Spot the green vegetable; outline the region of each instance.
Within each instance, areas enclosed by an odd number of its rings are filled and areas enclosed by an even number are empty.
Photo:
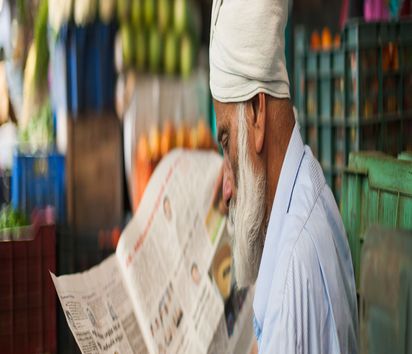
[[[122,47],[123,59],[124,67],[128,68],[131,66],[133,58],[133,51],[132,32],[131,27],[128,23],[124,23],[121,28],[121,37]]]
[[[23,25],[26,24],[27,18],[27,13],[26,9],[25,0],[17,0],[17,14],[18,22]]]
[[[29,221],[25,215],[20,212],[15,210],[10,206],[4,206],[0,211],[0,229],[13,228],[25,226],[29,225]]]
[[[160,65],[162,60],[162,44],[161,37],[159,32],[156,28],[152,28],[150,31],[149,36],[149,68],[151,73],[158,73],[160,69]]]
[[[168,32],[165,37],[164,60],[164,69],[166,74],[171,75],[175,74],[177,69],[178,61],[178,50],[179,52],[178,43],[178,38],[174,32]]]
[[[189,7],[188,0],[174,0],[174,27],[175,29],[177,34],[180,35],[188,28],[189,16]]]
[[[20,140],[23,144],[28,144],[35,150],[47,150],[54,142],[53,127],[51,107],[48,100],[32,117],[28,123],[27,128],[21,131]]]
[[[192,72],[194,65],[194,44],[192,39],[188,34],[184,34],[181,40],[180,53],[181,60],[180,61],[180,72],[183,78],[188,78]]]
[[[34,43],[36,55],[35,66],[35,83],[37,87],[45,83],[47,79],[48,64],[49,60],[49,55],[47,34],[48,12],[48,0],[41,0],[39,6],[37,14],[35,21],[34,30]]]
[[[147,27],[150,27],[155,24],[154,23],[156,15],[156,4],[155,0],[143,0],[144,2],[144,15],[145,23]]]
[[[142,19],[143,15],[142,14],[142,0],[131,0],[131,18],[132,24],[136,27],[140,27],[142,23]]]
[[[141,29],[136,31],[136,47],[135,45],[136,50],[135,55],[136,63],[136,67],[139,72],[141,72],[145,69],[146,61],[146,55],[147,51],[146,38],[145,32]]]
[[[200,41],[200,39],[202,24],[201,15],[198,3],[192,0],[174,0],[173,9],[173,25],[178,36],[183,35],[183,33],[190,33],[193,41]]]
[[[117,3],[117,13],[119,21],[122,24],[128,21],[130,9],[130,0],[118,0]]]
[[[158,0],[158,25],[161,32],[163,33],[167,31],[171,19],[172,5],[171,0]]]

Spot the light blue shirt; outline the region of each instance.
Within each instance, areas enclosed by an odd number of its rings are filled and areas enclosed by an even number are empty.
[[[304,146],[296,122],[286,153],[279,180],[268,226],[262,258],[257,279],[253,306],[255,315],[254,324],[260,354],[275,353],[305,353],[318,354],[327,353],[356,354],[358,350],[358,329],[356,291],[351,256],[344,227],[333,194],[327,185],[321,168],[308,146]]]

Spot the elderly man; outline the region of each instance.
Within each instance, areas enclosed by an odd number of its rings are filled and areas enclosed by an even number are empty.
[[[357,353],[357,306],[353,267],[343,224],[335,201],[330,189],[326,184],[322,169],[309,148],[303,144],[290,99],[284,52],[284,31],[287,19],[287,0],[215,0],[213,4],[210,46],[210,85],[217,117],[218,137],[224,152],[223,177],[223,191],[224,199],[229,208],[229,225],[233,232],[234,271],[238,286],[243,287],[256,283],[254,303],[254,325],[260,353]]]

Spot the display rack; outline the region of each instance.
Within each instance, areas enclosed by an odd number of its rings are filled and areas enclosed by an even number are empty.
[[[310,146],[322,165],[327,181],[339,201],[340,197],[342,170],[348,161],[349,153],[364,150],[378,150],[395,156],[403,150],[410,150],[412,146],[412,99],[410,93],[412,89],[412,20],[402,20],[398,22],[381,22],[367,23],[360,21],[350,21],[344,29],[340,46],[329,50],[313,50],[308,48],[308,36],[303,28],[297,28],[295,35],[295,82],[294,101],[298,111],[298,117],[304,141]]]

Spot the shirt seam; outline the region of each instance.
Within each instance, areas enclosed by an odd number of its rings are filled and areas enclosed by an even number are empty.
[[[317,204],[319,197],[322,193],[322,192],[325,187],[326,183],[324,183],[317,196],[316,197],[312,207],[308,215],[299,232],[298,236],[295,241],[292,248],[290,257],[288,261],[287,272],[286,280],[287,279],[289,278],[289,274],[291,270],[291,265],[292,257],[295,253],[296,245],[297,243],[300,239],[304,230],[308,232],[310,234],[309,230],[306,228],[306,224],[307,224],[312,214],[314,209]],[[282,302],[282,307],[283,305],[286,291],[283,291]],[[286,281],[285,279],[285,283],[283,287],[285,290]]]
[[[291,270],[291,265],[292,259],[295,254],[296,249],[296,245],[302,236],[303,232],[304,231],[308,232],[312,240],[312,236],[306,226],[317,204],[319,198],[323,191],[325,187],[326,183],[324,183],[320,189],[315,199],[311,209],[308,215],[299,232],[298,236],[295,241],[292,248],[290,257],[288,263],[287,270],[287,274],[283,288],[284,289],[282,297],[282,309],[285,301],[286,292],[287,293],[286,289],[290,289],[287,286],[286,288]],[[298,336],[296,332],[296,326],[289,308],[287,315],[290,320],[292,320],[294,331],[294,335],[295,349],[298,349]]]
[[[296,184],[297,178],[298,177],[301,166],[306,153],[304,149],[303,148],[303,153],[300,160],[296,173],[293,184],[291,194],[289,200],[287,209],[286,214],[288,214],[290,209],[291,204],[293,197]]]

